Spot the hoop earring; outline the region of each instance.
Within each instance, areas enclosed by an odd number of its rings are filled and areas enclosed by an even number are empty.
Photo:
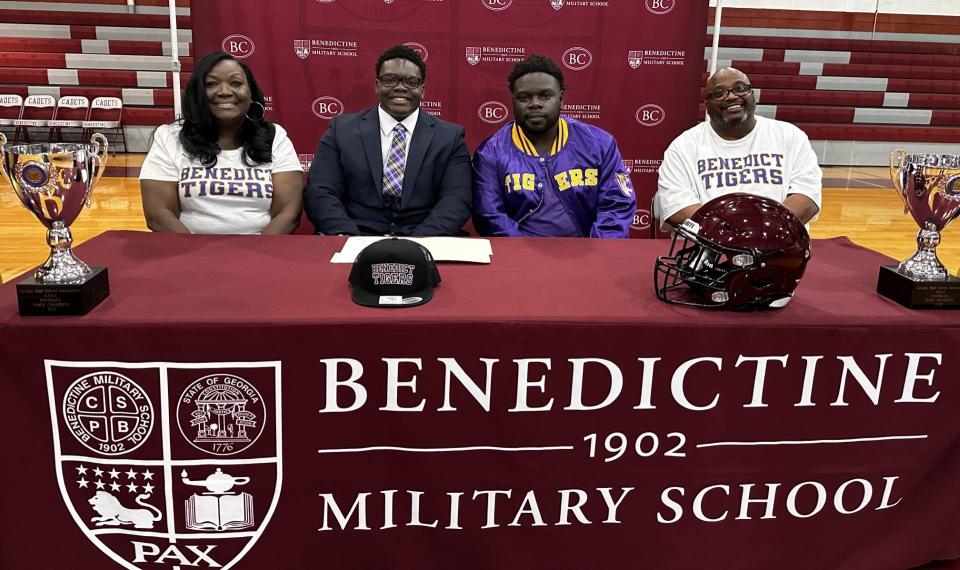
[[[255,104],[259,106],[261,110],[259,117],[252,117],[249,113],[249,108],[247,114],[244,116],[249,120],[255,122],[260,122],[264,120],[265,114],[265,108],[263,104],[257,101],[252,101],[251,105]]]

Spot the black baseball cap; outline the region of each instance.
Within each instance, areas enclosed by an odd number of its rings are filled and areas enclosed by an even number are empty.
[[[363,249],[356,258],[348,280],[352,286],[352,298],[355,303],[366,306],[381,307],[406,307],[424,304],[432,298],[434,286],[442,280],[433,257],[427,248],[411,240],[391,238],[377,241]]]

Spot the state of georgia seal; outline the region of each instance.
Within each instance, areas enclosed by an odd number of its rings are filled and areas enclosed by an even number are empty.
[[[210,454],[223,456],[237,454],[251,446],[261,434],[266,416],[266,408],[259,392],[253,384],[238,376],[230,374],[215,374],[202,377],[191,383],[180,396],[177,408],[177,419],[181,434],[194,447]]]

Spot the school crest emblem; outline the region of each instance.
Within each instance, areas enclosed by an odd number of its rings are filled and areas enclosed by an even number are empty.
[[[294,40],[294,49],[297,56],[301,59],[307,59],[310,54],[310,40]]]
[[[465,47],[465,55],[467,62],[471,65],[476,65],[480,62],[482,54],[482,48],[478,47]]]
[[[303,170],[308,172],[311,166],[314,155],[312,154],[298,154],[298,158]]]
[[[177,363],[161,362],[126,363],[46,360],[45,365],[58,484],[68,512],[90,541],[121,567],[131,570],[167,570],[196,566],[231,568],[253,547],[274,514],[282,482],[280,362]]]

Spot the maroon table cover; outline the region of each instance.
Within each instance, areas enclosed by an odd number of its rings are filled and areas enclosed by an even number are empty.
[[[17,316],[15,284],[0,286],[0,414],[6,427],[0,485],[6,492],[0,525],[0,569],[98,568],[692,568],[901,569],[960,556],[959,319],[953,311],[909,311],[875,294],[877,267],[891,260],[840,239],[815,241],[813,258],[795,299],[784,310],[744,315],[662,305],[652,292],[653,259],[668,248],[663,240],[494,239],[491,265],[441,264],[442,282],[430,303],[396,310],[360,307],[349,300],[348,266],[328,263],[344,238],[307,236],[213,237],[108,232],[77,249],[86,263],[109,266],[112,295],[87,316],[70,318]]]

